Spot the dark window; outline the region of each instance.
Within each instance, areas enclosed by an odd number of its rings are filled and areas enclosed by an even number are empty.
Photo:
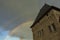
[[[59,23],[60,21],[60,15],[59,17]]]
[[[41,37],[41,31],[38,32],[38,37]]]
[[[42,34],[43,36],[44,34],[43,29],[41,30]]]
[[[54,24],[52,24],[54,31],[56,31],[56,28]]]
[[[49,26],[48,25],[50,32],[52,32],[56,31],[56,28],[54,24],[53,24]]]
[[[48,25],[50,32],[52,32],[50,25],[49,27]]]
[[[43,29],[39,31],[38,32],[38,37],[44,36],[43,35]]]

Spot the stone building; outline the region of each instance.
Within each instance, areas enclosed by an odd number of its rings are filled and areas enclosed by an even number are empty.
[[[41,9],[35,21],[31,27],[32,29],[33,35],[33,39],[36,40],[60,40],[60,9],[56,7],[45,4]]]

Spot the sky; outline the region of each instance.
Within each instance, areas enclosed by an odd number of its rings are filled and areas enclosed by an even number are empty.
[[[12,37],[8,35],[7,35],[5,39],[3,40],[21,40],[17,37]]]
[[[3,40],[4,40],[7,35],[10,36],[8,34],[9,32],[8,31],[12,30],[12,29],[23,22],[30,20],[33,20],[34,19],[37,12],[36,11],[38,10],[36,10],[38,6],[37,6],[36,2],[38,1],[34,0],[0,0],[0,31],[2,32],[0,32],[2,35],[3,36],[0,35],[0,39]],[[12,40],[11,37],[10,39]],[[35,13],[35,14],[34,15],[34,13]],[[31,14],[32,14],[32,15],[31,16]]]
[[[32,20],[36,17],[34,16],[36,15],[38,10],[37,9],[38,5],[37,7],[37,1],[35,0],[0,0],[0,26],[7,30],[11,29],[10,30],[12,29],[23,22],[27,21],[28,20]],[[34,13],[35,13],[36,14],[34,14]],[[32,15],[31,16],[31,14],[32,14]]]
[[[33,21],[26,21],[26,22],[19,25],[9,33],[11,34],[9,35],[16,36],[23,39],[28,39],[26,40],[31,39],[32,40],[33,39],[32,32],[30,27],[33,23]]]
[[[8,31],[4,31],[0,33],[0,40],[21,40],[17,37],[11,37],[8,33],[10,32]]]
[[[4,40],[4,39],[8,33],[8,31],[3,31],[1,32],[0,33],[0,40]]]
[[[0,30],[1,32],[0,33],[3,35],[0,35],[0,40],[4,40],[7,35],[10,36],[8,34],[9,32],[8,31],[12,30],[12,29],[23,22],[25,22],[25,21],[34,19],[35,15],[34,13],[36,13],[37,10],[35,8],[37,7],[36,2],[38,1],[34,0],[36,1],[32,0],[0,0]],[[10,39],[12,40],[11,37]],[[34,12],[34,11],[35,11],[36,12]],[[32,14],[32,15],[31,16],[31,14]],[[15,38],[16,38],[16,37],[15,36]]]
[[[21,40],[17,37],[13,37],[9,35],[9,31],[6,31],[2,28],[0,28],[0,40]]]

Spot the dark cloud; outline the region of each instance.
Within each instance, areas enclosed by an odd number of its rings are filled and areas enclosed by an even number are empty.
[[[1,18],[0,23],[1,27],[5,28],[6,29],[12,29],[18,25],[18,24],[22,24],[21,23],[30,19],[32,20],[36,18],[35,17],[38,11],[38,5],[36,0],[0,0],[0,20]]]

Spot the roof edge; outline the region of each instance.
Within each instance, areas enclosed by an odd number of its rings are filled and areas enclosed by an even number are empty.
[[[56,6],[51,6],[47,4],[44,4],[50,6],[49,10],[48,10],[40,17],[38,21],[35,22],[34,20],[34,22],[30,28],[31,28],[36,24],[40,21],[39,20],[40,20],[46,15],[47,15],[50,10],[53,9],[60,11],[60,8],[54,7]],[[44,6],[41,8],[42,9]],[[38,14],[39,14],[39,13],[38,12]],[[37,15],[37,17],[38,17],[38,16]],[[36,20],[36,19],[35,18],[35,20]]]

